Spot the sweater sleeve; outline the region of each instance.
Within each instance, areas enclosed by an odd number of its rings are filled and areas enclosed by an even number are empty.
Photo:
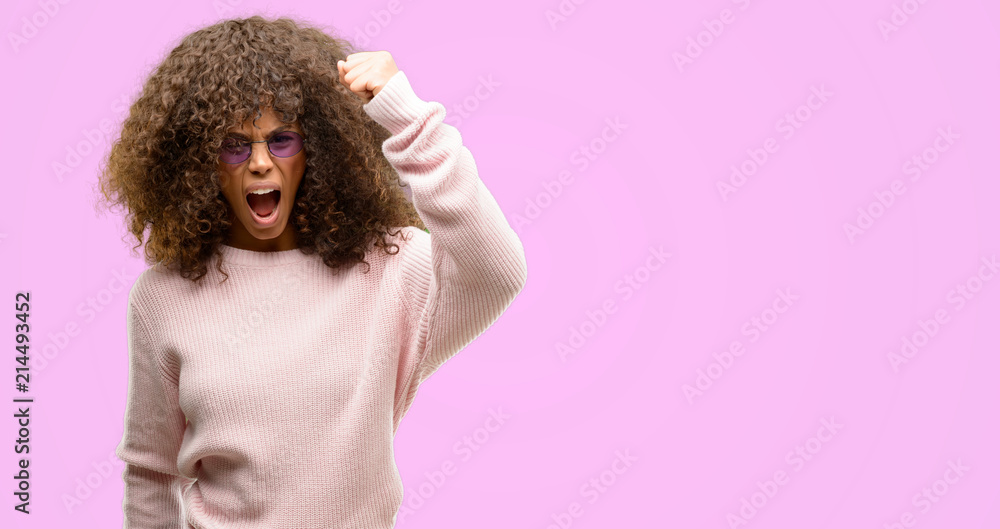
[[[414,355],[408,380],[404,381],[404,396],[411,398],[417,386],[451,357],[477,337],[499,318],[523,287],[527,278],[527,265],[522,243],[507,221],[498,204],[479,177],[476,165],[457,128],[444,123],[445,109],[441,103],[424,101],[417,97],[403,72],[398,71],[363,110],[393,135],[382,144],[382,151],[402,180],[411,186],[412,202],[430,233],[409,226],[405,231],[409,238],[400,249],[400,271],[404,301],[417,324],[417,342],[410,353]]]
[[[123,437],[116,450],[116,456],[126,464],[122,475],[124,482],[124,529],[181,529],[185,527],[180,499],[181,487],[192,481],[181,475],[177,468],[177,458],[183,436],[186,421],[178,402],[178,379],[176,370],[167,369],[151,337],[142,312],[134,305],[131,293],[127,309],[127,325],[129,360],[129,378]]]

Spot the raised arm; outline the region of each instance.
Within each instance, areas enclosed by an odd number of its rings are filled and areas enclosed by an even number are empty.
[[[367,114],[393,134],[382,145],[383,153],[402,179],[411,186],[413,203],[430,233],[414,228],[405,230],[410,238],[400,250],[400,266],[405,302],[419,324],[418,359],[409,384],[412,390],[444,362],[477,337],[498,319],[525,285],[528,272],[523,245],[508,223],[499,206],[478,175],[477,167],[458,130],[444,122],[445,108],[440,103],[423,101],[417,97],[403,72],[398,70],[374,98],[363,106]]]

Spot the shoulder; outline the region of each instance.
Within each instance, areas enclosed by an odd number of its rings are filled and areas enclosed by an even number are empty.
[[[431,237],[429,233],[415,226],[399,227],[399,232],[391,241],[398,245],[398,251],[391,255],[387,256],[386,269],[387,274],[397,286],[399,294],[411,311],[419,311],[423,306],[429,293],[432,272],[431,251]],[[391,233],[396,233],[396,229],[392,229]]]
[[[400,232],[391,238],[391,242],[395,243],[399,249],[394,255],[396,261],[403,263],[403,266],[413,266],[414,261],[418,262],[425,261],[429,263],[430,259],[431,241],[429,233],[415,226],[408,226],[397,228]],[[396,234],[396,228],[390,231]]]
[[[401,227],[392,227],[388,229],[384,240],[387,246],[384,250],[373,246],[369,246],[366,258],[385,259],[387,266],[392,260],[397,260],[402,256],[418,251],[423,248],[430,249],[430,238],[429,233],[415,226],[405,226]],[[392,248],[392,245],[398,246],[398,250]]]
[[[128,299],[130,305],[137,307],[140,312],[147,314],[161,312],[171,304],[171,300],[177,300],[184,290],[191,288],[190,281],[182,277],[176,272],[158,263],[141,272],[130,289]]]
[[[430,234],[427,232],[415,226],[407,226],[405,227],[398,228],[400,233],[396,237],[410,246],[428,245],[430,241]]]

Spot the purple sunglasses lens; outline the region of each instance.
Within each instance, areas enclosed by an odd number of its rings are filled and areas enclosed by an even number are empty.
[[[296,133],[287,131],[277,134],[268,141],[268,147],[272,154],[281,157],[289,157],[299,152],[303,145],[303,138]]]
[[[268,150],[276,157],[289,157],[295,155],[302,149],[304,141],[301,135],[290,131],[285,131],[272,136],[267,142]],[[220,150],[220,158],[223,162],[232,164],[241,163],[249,158],[251,150],[251,143],[230,138],[226,140]]]
[[[250,146],[251,145],[234,140],[226,140],[220,150],[220,158],[223,162],[230,163],[238,163],[248,158],[250,151]]]

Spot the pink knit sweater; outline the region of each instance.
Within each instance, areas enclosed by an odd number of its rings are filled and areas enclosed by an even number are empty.
[[[422,382],[499,318],[526,283],[527,269],[523,246],[482,181],[457,129],[444,123],[444,105],[419,99],[401,70],[363,107],[367,114],[393,134],[382,146],[383,154],[412,189],[412,201],[431,233],[407,226],[395,241],[401,247],[394,256],[375,248],[368,253],[369,271],[359,264],[336,275],[315,255],[309,256],[298,250],[260,252],[221,246],[227,282],[211,262],[208,275],[197,285],[158,264],[142,272],[131,289],[127,309],[129,361],[128,403],[117,456],[125,463],[124,526],[136,529],[393,528],[404,492],[393,454],[393,436]]]

